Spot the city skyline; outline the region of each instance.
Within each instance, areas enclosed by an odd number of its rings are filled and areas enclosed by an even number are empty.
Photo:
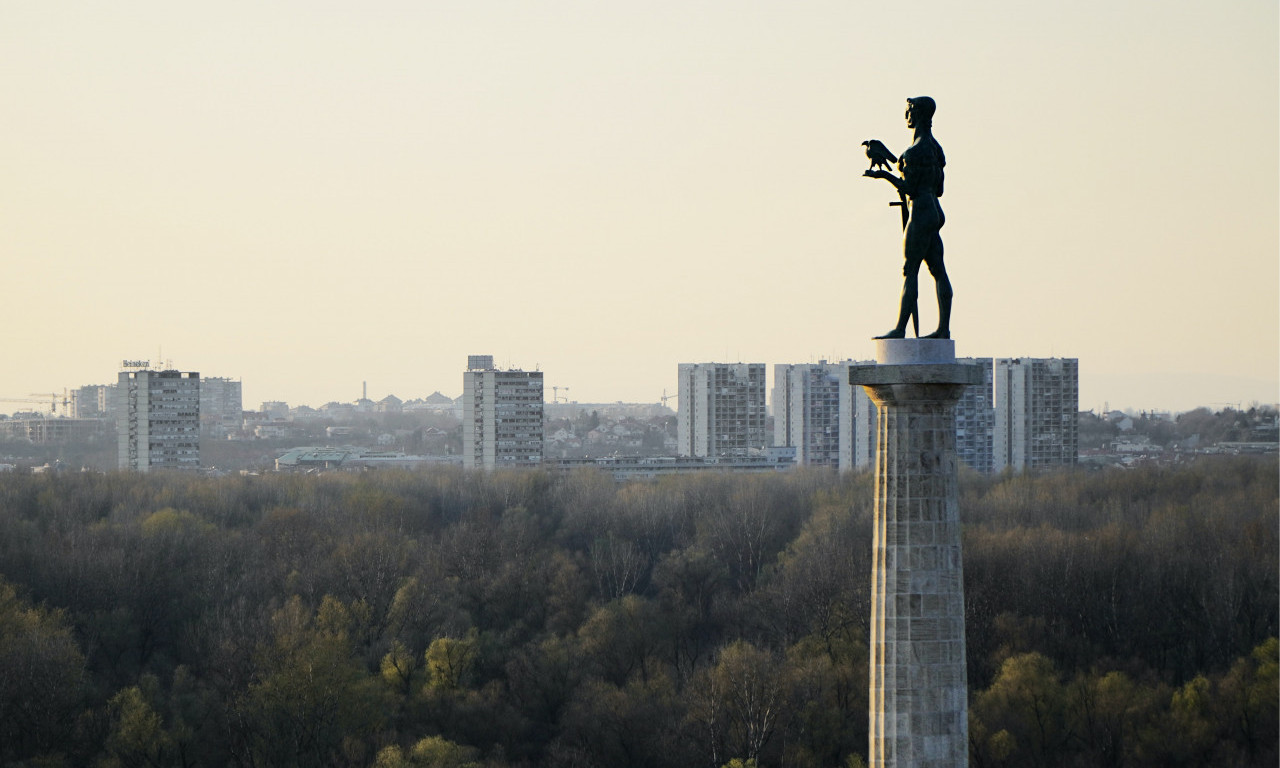
[[[871,337],[892,325],[901,275],[900,231],[884,184],[863,178],[862,140],[877,137],[897,152],[910,140],[901,115],[907,96],[930,95],[939,102],[934,132],[947,153],[947,264],[957,293],[953,329],[959,356],[1079,358],[1081,406],[1175,411],[1280,400],[1280,223],[1280,51],[1275,3],[1100,3],[1053,8],[1006,2],[922,3],[884,14],[870,4],[672,3],[409,4],[241,3],[191,9],[152,1],[66,10],[8,4],[0,34],[0,156],[8,182],[0,187],[0,276],[10,289],[0,312],[12,365],[0,369],[0,397],[113,382],[122,358],[171,358],[175,368],[243,380],[246,407],[271,399],[312,405],[356,399],[366,381],[372,396],[458,395],[467,354],[486,350],[504,367],[536,369],[577,402],[654,402],[675,391],[680,361],[799,363],[872,357]],[[933,324],[931,296],[921,298],[922,328]],[[1222,160],[1199,161],[1208,145]]]
[[[390,396],[407,403],[426,400],[434,395],[443,395],[456,402],[465,398],[467,368],[464,372],[464,381],[456,387],[458,394],[452,396],[448,387],[437,388],[429,392],[380,392],[375,388],[371,394],[367,381],[360,382],[358,397],[347,397],[343,394],[320,401],[263,400],[259,406],[245,398],[242,402],[245,412],[265,410],[268,405],[284,404],[291,408],[298,407],[319,408],[334,404],[353,404],[365,400],[376,403]],[[0,415],[32,412],[69,416],[82,389],[98,389],[115,386],[115,381],[108,384],[89,384],[66,387],[63,392],[35,393],[21,399],[7,400],[0,398],[0,402],[13,405],[23,401],[28,404],[7,411],[0,405]],[[1109,403],[1104,404],[1105,410],[1118,411],[1180,414],[1200,407],[1216,411],[1226,407],[1246,409],[1254,405],[1273,407],[1280,406],[1280,401],[1260,401],[1246,402],[1221,402],[1203,403],[1179,410],[1135,407],[1119,407]],[[553,400],[543,400],[546,404],[619,405],[661,405],[663,400],[679,400],[678,393],[673,392],[654,401],[627,401],[616,399],[581,400],[569,397],[570,387],[556,387],[566,393],[552,392]],[[710,361],[694,364],[684,363],[680,366],[696,365],[727,366],[760,365],[784,368],[834,366],[860,362],[850,359],[824,360],[784,363],[725,363]],[[170,360],[159,366],[143,360],[130,360],[120,370],[147,370],[152,371],[177,370]],[[236,377],[205,375],[204,380],[235,385],[238,392],[242,382]],[[495,370],[521,372],[520,366],[492,364]],[[1104,409],[1080,405],[1079,411],[1100,411]],[[1005,358],[1016,362],[1022,359],[1037,360],[1028,356]],[[772,400],[768,400],[770,417],[775,415]],[[769,384],[769,391],[773,392],[777,385]],[[669,406],[673,415],[679,409]],[[862,361],[871,365],[875,361]]]

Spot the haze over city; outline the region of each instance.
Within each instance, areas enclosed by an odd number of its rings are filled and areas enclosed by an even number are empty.
[[[902,118],[905,97],[929,94],[939,103],[933,131],[947,153],[945,255],[956,293],[952,332],[960,356],[1080,358],[1080,407],[1171,409],[1280,400],[1280,46],[1275,2],[1089,2],[1066,5],[992,2],[890,6],[861,3],[300,3],[0,5],[0,242],[5,298],[0,309],[10,363],[0,370],[0,395],[19,396],[114,380],[122,359],[171,359],[176,368],[243,379],[246,408],[268,399],[310,404],[384,396],[459,395],[467,354],[493,354],[499,365],[541,370],[574,400],[653,402],[675,389],[677,364],[709,360],[776,363],[872,357],[870,337],[892,326],[901,282],[900,224],[886,184],[863,178],[862,140],[877,137],[897,152],[911,141]],[[922,276],[921,328],[936,322],[929,277]]]

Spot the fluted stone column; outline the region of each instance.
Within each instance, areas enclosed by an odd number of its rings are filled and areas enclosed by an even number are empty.
[[[966,385],[979,383],[980,369],[955,362],[952,340],[900,339],[877,341],[877,365],[857,366],[850,369],[850,382],[864,387],[878,408],[870,658],[869,763],[874,768],[954,768],[967,765],[967,693],[961,539],[958,506],[955,407]]]

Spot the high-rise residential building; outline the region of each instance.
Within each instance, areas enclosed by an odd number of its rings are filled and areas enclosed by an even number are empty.
[[[147,472],[158,469],[177,469],[194,470],[200,467],[200,378],[197,372],[139,370],[119,372],[117,388],[117,425],[120,469]]]
[[[995,415],[993,405],[993,364],[991,358],[958,358],[956,362],[978,366],[983,370],[982,383],[965,387],[962,395],[956,405],[956,450],[958,460],[972,470],[989,475],[994,468],[994,429]]]
[[[994,364],[992,358],[957,358],[956,363],[979,366],[984,371],[981,383],[966,387],[956,406],[956,453],[959,461],[975,471],[986,474],[1002,469],[1008,464],[1011,453],[1007,439],[1002,445],[997,433],[996,382],[998,361]],[[868,466],[874,458],[877,443],[876,408],[868,399],[866,405],[858,404],[854,421],[856,457],[853,466],[858,467]],[[1063,409],[1058,415],[1070,410],[1070,447],[1059,451],[1060,458],[1067,455],[1074,456],[1076,448],[1075,435],[1076,382],[1074,360],[1065,361],[1069,370],[1070,402],[1062,405],[1063,390],[1055,397]],[[1038,388],[1033,396],[1041,398],[1041,402],[1056,402],[1046,387],[1050,380],[1042,371],[1031,376]],[[1032,465],[1020,464],[1015,466],[1044,466],[1074,462],[1045,461],[1049,437],[1038,438],[1040,460]],[[1043,414],[1035,415],[1035,408],[1028,410],[1025,406],[1019,409],[1043,427],[1046,418]],[[1007,463],[998,465],[997,457],[1003,451]],[[1018,434],[1026,434],[1025,419]],[[1024,373],[1013,376],[1021,381],[1027,377]],[[1022,359],[1019,363],[1045,362]],[[1024,385],[1020,397],[1026,402]],[[775,432],[778,423],[775,404]],[[1023,449],[1018,455],[1027,455]]]
[[[89,385],[79,387],[74,390],[73,397],[74,408],[73,417],[80,419],[114,419],[114,405],[115,385]]]
[[[202,430],[207,434],[223,436],[240,431],[243,420],[242,383],[233,379],[217,377],[204,377],[200,383],[200,420]]]
[[[867,394],[865,388],[859,385],[853,387],[855,394],[853,399],[854,407],[854,431],[852,468],[864,468],[871,467],[875,460],[878,443],[878,426],[879,416],[877,407]],[[846,471],[844,467],[840,471]],[[860,365],[865,363],[855,363]]]
[[[1078,452],[1078,360],[1073,358],[1001,358],[994,361],[994,399],[995,417],[993,470],[999,472],[1007,467],[1017,470],[1076,464]]]
[[[696,364],[688,363],[678,365],[679,395],[677,453],[682,456],[713,457],[740,457],[759,454],[764,451],[767,442],[766,419],[766,368],[764,363],[738,364],[706,363]]]
[[[468,370],[464,372],[463,393],[463,465],[467,468],[529,468],[541,464],[543,455],[543,375],[542,371],[501,370],[494,367],[492,357],[488,355],[468,356]]]
[[[869,464],[874,453],[874,408],[863,387],[849,385],[849,366],[855,364],[851,360],[832,364],[824,360],[816,364],[776,364],[773,394],[774,446],[795,447],[797,464],[812,466],[830,466],[843,472]]]

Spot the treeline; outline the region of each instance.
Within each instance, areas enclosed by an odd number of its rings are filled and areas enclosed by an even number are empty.
[[[1090,411],[1081,411],[1078,415],[1078,435],[1080,448],[1105,448],[1117,437],[1145,438],[1157,446],[1170,447],[1178,443],[1185,448],[1211,446],[1223,442],[1277,441],[1276,425],[1277,411],[1275,407],[1254,405],[1245,411],[1228,407],[1216,412],[1204,407],[1181,413],[1171,419],[1153,412],[1143,412],[1131,418],[1126,431],[1122,432],[1118,424],[1107,417]]]
[[[596,472],[485,474],[443,469],[420,473],[202,478],[167,475],[0,475],[0,766],[431,766],[459,768],[634,766],[857,766],[865,758],[872,481],[868,476],[801,472],[764,476],[700,475],[621,485]],[[1234,457],[1172,470],[962,478],[973,765],[1061,766],[1274,765],[1277,758],[1278,486],[1276,461]]]

